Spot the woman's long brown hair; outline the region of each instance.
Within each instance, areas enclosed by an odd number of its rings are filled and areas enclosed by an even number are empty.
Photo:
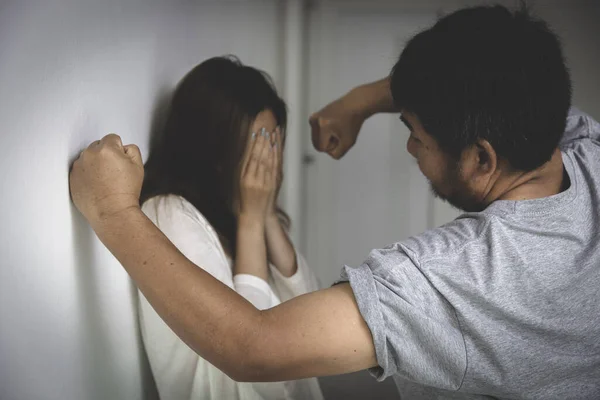
[[[154,196],[172,194],[183,197],[198,209],[217,232],[224,248],[231,257],[235,258],[237,221],[233,208],[239,185],[239,167],[248,137],[248,132],[253,121],[261,111],[271,110],[284,133],[286,125],[287,115],[285,102],[279,97],[270,78],[266,73],[244,65],[233,56],[212,58],[203,62],[191,70],[181,81],[174,92],[162,132],[159,137],[152,141],[148,160],[145,165],[145,176],[140,200],[141,204]],[[283,211],[278,211],[284,223],[289,224],[289,219]]]

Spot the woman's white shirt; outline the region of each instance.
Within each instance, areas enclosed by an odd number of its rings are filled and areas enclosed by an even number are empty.
[[[142,336],[153,374],[161,400],[215,400],[219,399],[244,400],[302,400],[323,399],[318,382],[315,378],[284,382],[266,383],[247,383],[235,381],[196,354],[173,332],[153,309],[141,292],[139,292],[139,314]],[[233,276],[231,260],[227,257],[213,228],[197,209],[182,197],[173,195],[160,195],[147,200],[141,209],[152,221],[188,259],[234,290],[260,309],[270,308],[292,298],[318,289],[318,283],[315,275],[308,267],[303,257],[297,253],[297,272],[291,277],[284,277],[274,266],[270,265],[268,282],[253,275],[243,274]]]

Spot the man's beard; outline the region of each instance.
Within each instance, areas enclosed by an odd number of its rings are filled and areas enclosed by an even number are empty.
[[[448,174],[455,175],[448,179],[451,181],[448,186],[452,188],[450,193],[446,195],[440,192],[430,180],[430,189],[434,197],[439,199],[462,211],[469,212],[479,212],[484,210],[488,206],[476,200],[476,198],[456,176],[453,171]]]

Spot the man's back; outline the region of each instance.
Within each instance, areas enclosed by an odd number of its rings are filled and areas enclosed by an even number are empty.
[[[570,180],[570,187],[558,195],[534,200],[493,202],[484,212],[466,214],[449,224],[372,253],[366,264],[375,278],[378,295],[378,308],[383,316],[383,327],[374,319],[365,318],[373,331],[380,366],[379,377],[393,375],[403,398],[485,398],[594,399],[600,397],[600,127],[590,118],[575,111],[570,117],[562,146],[564,166]],[[350,269],[346,268],[361,308],[370,307]],[[385,277],[387,287],[378,286],[378,277]],[[385,344],[377,346],[379,335],[385,336]]]

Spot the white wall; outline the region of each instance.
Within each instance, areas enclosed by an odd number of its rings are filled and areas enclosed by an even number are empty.
[[[0,0],[0,220],[3,224],[0,251],[0,400],[33,400],[140,399],[153,398],[154,391],[138,335],[131,284],[122,268],[104,248],[70,203],[67,176],[69,162],[83,146],[111,131],[121,134],[125,142],[138,142],[145,156],[155,106],[164,92],[195,64],[211,56],[235,52],[243,62],[265,69],[280,83],[280,11],[276,1],[233,1],[135,0],[48,0],[44,1]]]

